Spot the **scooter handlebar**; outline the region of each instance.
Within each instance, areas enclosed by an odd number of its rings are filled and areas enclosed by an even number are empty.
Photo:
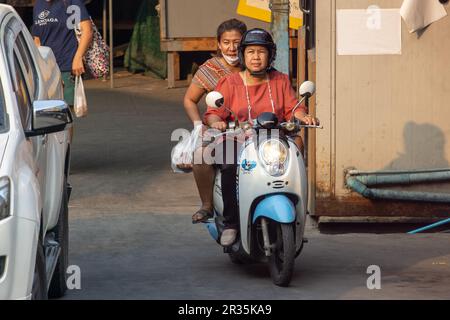
[[[303,128],[319,129],[323,129],[323,126],[321,125],[308,125],[298,121],[293,121],[295,122],[284,122],[280,124],[280,126],[283,130],[284,129],[289,132],[293,132],[300,131],[302,127]]]
[[[228,135],[238,135],[241,133],[253,128],[255,129],[259,126],[252,126],[247,123],[243,124],[243,123],[237,126],[235,122],[229,122],[226,131],[220,133],[212,136],[215,139],[221,136]],[[297,132],[301,130],[301,128],[316,129],[323,129],[323,125],[308,125],[298,121],[290,122],[284,122],[279,124],[278,128],[285,130],[288,132]]]

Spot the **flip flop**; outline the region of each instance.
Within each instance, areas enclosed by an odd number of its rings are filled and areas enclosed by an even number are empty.
[[[192,223],[195,224],[203,222],[205,222],[209,219],[213,217],[213,213],[205,209],[199,209],[192,217]]]

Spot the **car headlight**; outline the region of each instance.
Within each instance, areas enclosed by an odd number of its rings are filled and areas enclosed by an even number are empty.
[[[9,178],[3,177],[4,178],[0,178],[0,221],[6,218],[10,215],[10,182]]]
[[[278,176],[283,175],[287,166],[288,154],[287,148],[281,141],[273,139],[269,139],[262,143],[260,147],[259,152],[260,159],[263,163],[266,171],[273,176]]]

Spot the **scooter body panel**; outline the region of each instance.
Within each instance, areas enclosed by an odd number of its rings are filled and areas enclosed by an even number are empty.
[[[251,236],[249,232],[252,228],[250,227],[253,222],[252,216],[259,201],[270,195],[277,194],[281,194],[295,199],[296,223],[296,247],[300,248],[303,238],[304,224],[306,220],[307,178],[305,166],[302,156],[292,139],[288,139],[289,146],[288,151],[289,155],[285,171],[281,176],[275,177],[271,175],[265,170],[264,165],[259,158],[257,149],[253,140],[248,140],[244,146],[239,158],[240,162],[238,177],[238,194],[240,213],[240,230],[242,246],[247,253],[250,253],[251,243]]]
[[[206,225],[207,229],[211,236],[215,241],[219,241],[219,232],[215,223],[216,222],[207,222]]]
[[[265,170],[264,165],[259,158],[256,144],[252,139],[248,139],[241,149],[238,159],[239,166],[236,174],[237,184],[237,194],[239,206],[240,232],[240,238],[243,250],[250,255],[252,224],[256,221],[255,214],[262,215],[260,210],[264,209],[264,215],[268,217],[273,216],[275,220],[294,222],[296,227],[296,250],[300,249],[303,241],[303,236],[306,219],[307,181],[306,169],[303,158],[294,141],[289,138],[287,143],[289,156],[284,174],[277,177],[272,176]],[[221,185],[221,170],[216,170],[213,199],[215,212],[220,218],[223,214],[223,203]],[[275,195],[280,195],[284,197],[283,204],[286,211],[281,212],[278,208],[274,211],[268,210],[268,204],[272,202],[272,208],[274,208],[273,199],[281,199],[276,197],[259,206],[259,202]],[[217,241],[222,230],[216,226],[206,226],[212,237]],[[292,220],[292,206],[295,206],[295,216]]]
[[[223,216],[223,210],[224,206],[222,196],[221,176],[221,172],[220,170],[216,170],[215,180],[213,194],[213,199],[214,209],[217,215]]]

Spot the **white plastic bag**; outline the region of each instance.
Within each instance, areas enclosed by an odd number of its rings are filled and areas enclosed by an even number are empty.
[[[178,166],[182,164],[187,165],[193,164],[193,154],[197,146],[198,140],[201,136],[202,129],[203,125],[196,125],[189,136],[182,137],[176,146],[172,150],[171,161],[171,165],[174,172],[179,173],[187,173],[192,171],[192,169],[182,169]]]
[[[88,111],[87,102],[84,89],[83,82],[81,76],[77,76],[75,79],[75,88],[74,105],[74,109],[76,117],[83,117],[87,116]]]

